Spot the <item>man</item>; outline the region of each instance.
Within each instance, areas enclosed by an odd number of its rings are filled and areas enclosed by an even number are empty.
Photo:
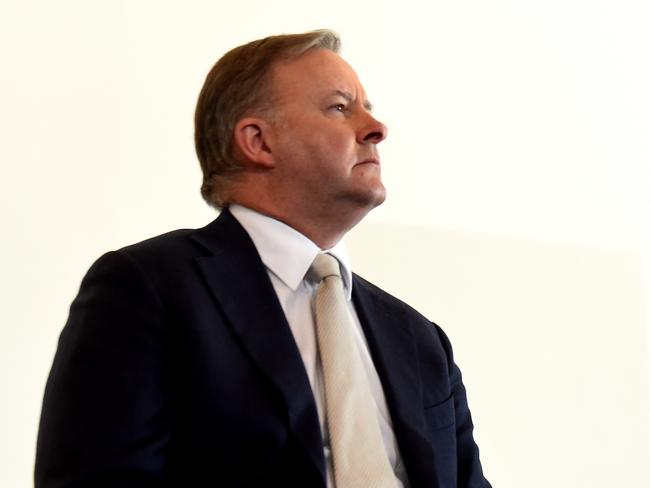
[[[351,272],[341,238],[385,198],[377,146],[386,136],[386,127],[373,117],[365,92],[352,68],[338,56],[339,38],[330,31],[270,37],[234,49],[219,60],[206,79],[196,110],[196,145],[204,176],[202,194],[209,203],[222,210],[218,218],[203,229],[175,231],[105,255],[91,267],[71,308],[46,389],[36,457],[36,487],[213,486],[388,487],[489,487],[482,474],[463,385],[444,332],[412,309]]]

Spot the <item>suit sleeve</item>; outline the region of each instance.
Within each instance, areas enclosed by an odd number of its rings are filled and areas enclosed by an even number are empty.
[[[71,306],[69,318],[62,332],[45,392],[37,446],[35,477],[35,488],[91,487],[139,487],[160,486],[163,481],[170,422],[167,400],[169,359],[168,354],[169,331],[162,304],[153,287],[135,261],[127,253],[118,251],[104,255],[91,268],[82,282],[79,293]]]
[[[479,457],[479,450],[473,438],[473,424],[467,400],[466,390],[462,380],[461,371],[454,361],[451,343],[442,329],[435,325],[448,359],[448,363],[451,391],[454,399],[456,430],[458,477],[457,482],[458,488],[491,488],[490,484],[484,477]]]

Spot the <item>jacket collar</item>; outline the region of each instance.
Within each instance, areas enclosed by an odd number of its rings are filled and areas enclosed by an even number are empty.
[[[304,366],[290,329],[265,268],[255,247],[247,233],[226,208],[215,221],[194,233],[192,238],[212,253],[196,260],[209,287],[227,319],[227,324],[238,337],[251,358],[281,393],[287,407],[290,428],[325,481],[325,466],[320,429],[315,402]]]
[[[228,319],[228,324],[240,339],[244,348],[282,394],[287,408],[290,427],[295,437],[302,444],[325,483],[326,477],[321,435],[315,402],[300,354],[263,263],[250,237],[226,208],[216,220],[193,234],[193,239],[209,251],[210,255],[198,258],[198,264],[214,296]],[[412,486],[420,485],[419,480],[435,480],[432,447],[422,434],[426,430],[423,415],[423,400],[421,379],[417,357],[417,347],[405,309],[397,307],[386,299],[386,294],[358,276],[353,274],[352,297],[383,387],[399,447]]]

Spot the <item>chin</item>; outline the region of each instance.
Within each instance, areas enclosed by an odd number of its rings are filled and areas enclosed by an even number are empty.
[[[370,189],[362,194],[358,195],[357,203],[362,207],[366,209],[366,213],[373,209],[380,205],[385,201],[386,197],[386,191],[383,186]]]
[[[374,208],[382,204],[386,199],[386,192],[385,187],[381,184],[373,190],[372,204],[372,208]]]

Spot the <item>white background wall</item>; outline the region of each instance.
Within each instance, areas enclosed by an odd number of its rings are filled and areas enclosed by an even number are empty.
[[[266,35],[328,27],[342,33],[345,56],[357,70],[390,133],[382,152],[389,200],[350,235],[349,244],[356,270],[410,303],[444,327],[452,339],[469,390],[485,471],[497,488],[650,486],[650,401],[648,359],[650,320],[650,169],[650,12],[647,2],[627,0],[468,1],[275,1],[224,2],[2,0],[0,7],[0,218],[2,229],[0,261],[0,486],[30,486],[37,424],[45,380],[68,307],[88,266],[100,253],[174,228],[200,226],[214,217],[199,197],[200,172],[192,147],[192,110],[205,74],[220,55],[237,44]]]

